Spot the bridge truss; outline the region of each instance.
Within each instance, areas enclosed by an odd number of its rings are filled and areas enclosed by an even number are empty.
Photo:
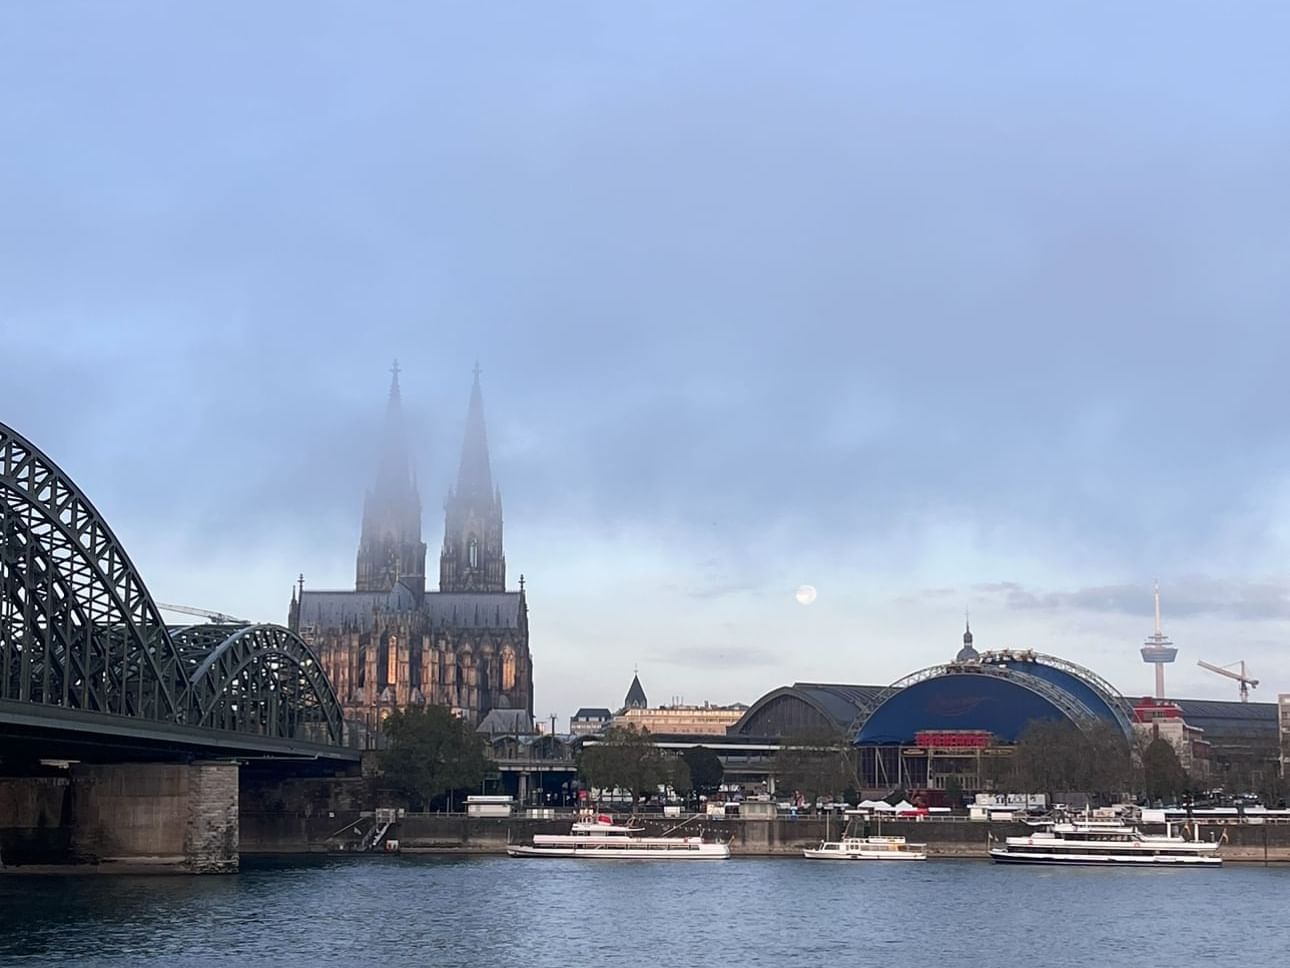
[[[70,478],[34,445],[7,426],[0,424],[0,704],[130,719],[164,725],[337,746],[343,744],[343,719],[335,694],[310,646],[289,630],[272,625],[167,627],[145,585],[106,522]]]

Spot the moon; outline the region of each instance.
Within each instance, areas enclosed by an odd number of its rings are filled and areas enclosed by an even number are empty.
[[[816,600],[817,596],[817,590],[814,586],[807,584],[803,584],[796,589],[795,598],[798,603],[804,606],[808,606]]]

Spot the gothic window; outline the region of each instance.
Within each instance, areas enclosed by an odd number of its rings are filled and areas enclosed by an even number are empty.
[[[477,679],[473,659],[470,653],[464,653],[458,656],[458,685],[456,699],[456,705],[468,710],[474,706],[476,699]]]
[[[503,650],[502,657],[502,681],[501,688],[504,690],[511,690],[515,688],[516,682],[516,658],[515,653],[508,648]]]
[[[468,566],[472,569],[477,569],[479,564],[478,557],[478,543],[476,538],[472,535],[469,540],[468,549]]]

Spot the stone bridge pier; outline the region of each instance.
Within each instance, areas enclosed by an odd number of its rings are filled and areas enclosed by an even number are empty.
[[[205,761],[186,764],[162,763],[76,764],[71,769],[70,850],[75,860],[84,863],[109,863],[195,873],[237,872],[239,862],[239,768],[235,762]]]

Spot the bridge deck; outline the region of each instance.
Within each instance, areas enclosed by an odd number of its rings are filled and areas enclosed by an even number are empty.
[[[332,761],[338,764],[359,762],[361,751],[326,744],[239,732],[201,728],[32,704],[0,700],[0,759],[13,760],[37,755],[41,758],[98,761],[276,757]]]

